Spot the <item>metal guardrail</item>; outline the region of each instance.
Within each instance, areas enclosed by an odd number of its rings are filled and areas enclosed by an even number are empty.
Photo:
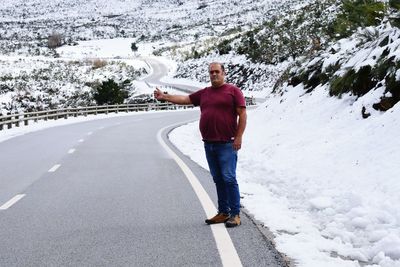
[[[3,130],[5,125],[10,129],[14,126],[19,127],[22,123],[26,126],[32,121],[37,122],[38,120],[42,120],[46,121],[50,119],[56,120],[61,118],[68,119],[68,117],[74,117],[92,115],[124,112],[150,111],[151,110],[172,110],[192,108],[195,106],[191,105],[178,105],[165,102],[155,102],[157,103],[134,104],[107,105],[70,108],[57,109],[25,113],[19,113],[2,116],[0,114],[0,130]],[[256,105],[254,98],[246,98],[246,105]]]
[[[93,106],[72,108],[68,108],[49,110],[35,112],[23,113],[12,114],[3,116],[0,115],[0,130],[3,130],[5,125],[6,125],[8,129],[12,128],[13,126],[18,127],[23,123],[24,125],[28,125],[30,120],[36,122],[39,120],[44,120],[46,121],[52,119],[56,120],[61,118],[68,119],[68,117],[74,117],[92,115],[125,112],[150,111],[151,110],[171,110],[193,108],[193,105],[177,105],[169,103],[162,103],[158,102],[156,103],[134,104],[108,105],[100,106]]]

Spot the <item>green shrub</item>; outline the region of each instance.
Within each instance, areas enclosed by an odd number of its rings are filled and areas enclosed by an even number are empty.
[[[344,93],[350,91],[352,86],[355,79],[356,74],[354,70],[350,68],[343,76],[339,77],[340,76],[336,76],[331,80],[330,89],[330,95],[332,96],[334,95],[339,96]]]
[[[225,40],[224,40],[218,44],[216,48],[217,48],[218,52],[220,55],[227,54],[233,49],[231,45],[231,40],[227,39]]]
[[[330,94],[339,96],[344,93],[350,92],[357,96],[361,96],[365,94],[375,87],[377,83],[377,79],[374,77],[371,66],[367,65],[362,67],[356,72],[352,69],[348,70],[342,77],[336,77],[331,81]]]
[[[391,93],[394,98],[398,101],[400,100],[400,80],[396,80],[396,76],[394,72],[393,74],[388,75],[385,80],[386,87],[387,91]]]
[[[370,65],[366,65],[366,66],[361,67],[357,73],[356,78],[353,84],[352,91],[355,95],[360,96],[361,96],[367,93],[376,86],[377,82],[375,78],[372,73],[372,69]]]
[[[385,11],[385,7],[384,3],[373,0],[342,0],[341,13],[337,17],[330,29],[334,31],[330,33],[334,35],[332,37],[344,38],[349,36],[359,27],[375,26],[379,24],[383,18]]]
[[[392,25],[396,27],[400,28],[400,0],[389,0],[389,4],[390,10],[389,19]]]
[[[122,104],[124,101],[128,96],[128,92],[126,91],[113,80],[111,79],[110,79],[106,81],[101,82],[103,83],[94,89],[94,91],[95,91],[93,96],[95,100],[98,105],[111,104]]]
[[[389,0],[389,6],[392,8],[399,10],[400,8],[400,0]]]

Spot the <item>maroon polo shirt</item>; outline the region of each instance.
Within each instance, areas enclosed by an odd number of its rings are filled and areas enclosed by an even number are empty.
[[[239,88],[231,84],[224,84],[217,88],[207,87],[189,95],[192,104],[196,106],[200,106],[201,114],[199,126],[202,137],[204,141],[229,141],[234,139],[237,128],[237,119],[238,115],[236,111],[236,107],[246,107],[245,100],[243,94]]]

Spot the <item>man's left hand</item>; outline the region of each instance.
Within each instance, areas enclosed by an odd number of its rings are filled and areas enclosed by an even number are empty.
[[[239,150],[241,149],[242,139],[243,138],[235,138],[233,144],[233,148],[238,151]]]

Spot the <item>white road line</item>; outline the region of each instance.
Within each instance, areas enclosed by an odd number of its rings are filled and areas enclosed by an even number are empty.
[[[15,196],[7,202],[1,206],[0,205],[0,210],[5,210],[9,208],[25,196],[25,194],[19,194]]]
[[[84,142],[84,139],[79,139],[78,142],[80,142],[80,143]]]
[[[68,154],[72,154],[77,150],[75,149],[69,149],[68,152]]]
[[[170,127],[170,125],[158,131],[157,138],[159,142],[175,161],[182,170],[191,185],[199,200],[205,212],[207,217],[211,217],[215,215],[216,208],[212,201],[203,187],[197,178],[189,168],[168,146],[163,140],[161,135],[164,130]],[[243,266],[239,257],[231,239],[224,225],[222,224],[217,224],[213,225],[210,225],[220,256],[223,266]]]
[[[49,168],[48,172],[54,172],[62,165],[59,164],[54,165],[50,170]]]
[[[93,134],[93,132],[88,132],[87,135],[89,136]]]

